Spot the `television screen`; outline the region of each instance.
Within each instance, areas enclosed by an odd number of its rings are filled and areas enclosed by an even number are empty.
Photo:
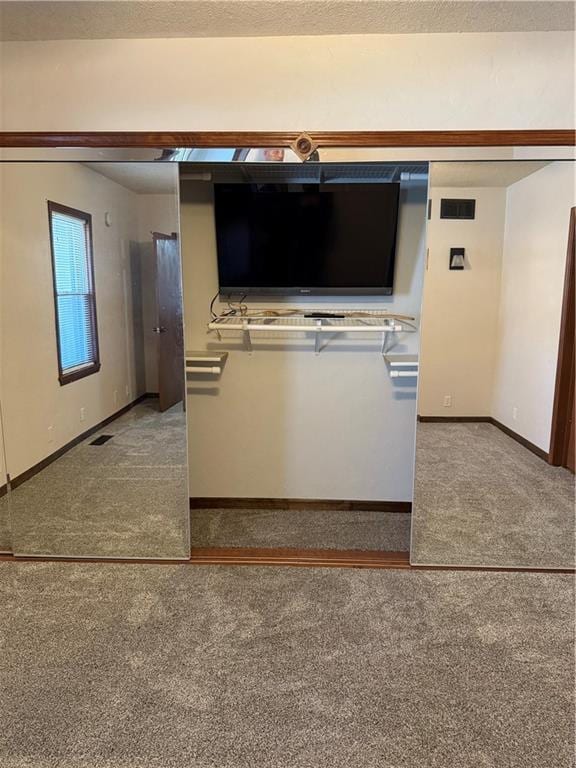
[[[342,185],[250,184],[215,184],[215,214],[220,294],[232,294],[387,295],[392,294],[399,195],[399,184],[355,184]]]

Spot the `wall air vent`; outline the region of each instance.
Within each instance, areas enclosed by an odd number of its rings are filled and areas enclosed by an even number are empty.
[[[450,219],[471,220],[475,219],[475,205],[476,201],[473,199],[449,199],[441,198],[440,217],[442,219]]]

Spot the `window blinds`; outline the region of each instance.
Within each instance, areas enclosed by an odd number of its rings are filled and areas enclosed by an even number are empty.
[[[85,219],[52,210],[50,216],[51,222],[57,316],[57,328],[59,340],[60,368],[63,373],[93,364],[97,361],[97,348],[95,314],[89,230],[89,224]]]

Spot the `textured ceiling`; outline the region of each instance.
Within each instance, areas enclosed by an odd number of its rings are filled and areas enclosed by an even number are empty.
[[[525,177],[546,166],[546,162],[519,161],[509,162],[503,161],[501,162],[489,162],[449,163],[435,162],[430,164],[430,187],[507,187]]]
[[[0,39],[6,41],[74,39],[325,35],[334,34],[380,34],[470,32],[557,31],[574,29],[574,2],[552,0],[531,1],[451,0],[182,0],[98,1],[84,0],[77,2],[44,0],[39,2],[0,2]]]

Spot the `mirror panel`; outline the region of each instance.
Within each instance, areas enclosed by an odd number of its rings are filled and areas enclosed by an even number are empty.
[[[210,147],[196,148],[192,146],[164,148],[118,147],[40,147],[0,147],[0,160],[7,161],[127,162],[248,163],[302,162],[295,152],[288,147],[269,148],[257,147]],[[437,147],[431,146],[413,147],[321,147],[305,162],[340,163],[453,161],[532,160],[576,160],[576,147],[572,145],[537,146],[457,146]]]
[[[576,156],[576,146],[552,146],[516,147],[506,146],[476,147],[454,146],[452,147],[378,147],[340,148],[332,147],[319,149],[319,158],[321,162],[391,162],[395,161],[408,162],[427,161],[431,162],[478,161],[488,162],[518,159],[529,160],[574,160]]]
[[[229,164],[183,164],[181,193],[186,342],[194,370],[189,370],[187,408],[190,446],[191,525],[193,547],[251,547],[408,553],[409,547],[417,377],[413,363],[399,377],[389,358],[400,364],[416,358],[425,252],[427,164],[356,164],[280,163],[276,166]],[[219,283],[215,223],[215,183],[237,185],[292,185],[295,195],[307,184],[312,195],[321,182],[327,192],[332,184],[399,184],[399,211],[393,295],[288,296],[284,295],[218,295]],[[371,325],[378,327],[378,313],[397,313],[407,321],[395,332],[370,331]],[[319,321],[303,316],[318,310],[333,314],[319,339],[314,328]],[[222,359],[219,371],[201,369]],[[242,330],[242,321],[255,321],[248,333]],[[202,362],[205,355],[212,355],[212,363]]]
[[[206,184],[206,164],[239,169],[277,164],[305,169],[355,164],[431,161],[431,211],[423,315],[411,559],[414,564],[557,568],[574,566],[573,478],[564,467],[545,464],[546,455],[562,463],[550,442],[557,406],[554,400],[570,206],[574,203],[574,147],[451,147],[447,148],[323,148],[303,165],[287,149],[1,149],[0,156],[9,160],[83,160],[56,163],[62,184],[65,168],[75,166],[139,198],[136,207],[125,206],[120,219],[139,222],[114,234],[116,215],[103,228],[106,254],[121,253],[115,281],[96,269],[99,337],[103,371],[104,349],[114,332],[125,340],[123,355],[113,354],[111,368],[120,379],[112,387],[112,398],[120,401],[151,392],[154,375],[149,350],[157,342],[148,315],[158,307],[155,291],[145,287],[146,251],[154,263],[178,226],[176,175],[179,161],[185,160],[185,184]],[[185,487],[187,454],[183,413],[169,423],[150,408],[139,418],[140,403],[111,421],[118,429],[108,448],[126,448],[131,459],[94,460],[93,446],[87,462],[87,442],[113,430],[105,424],[75,445],[75,439],[100,424],[79,400],[67,405],[51,388],[56,340],[54,297],[52,290],[52,344],[35,345],[43,330],[32,318],[46,312],[46,297],[26,287],[36,259],[50,260],[47,200],[59,197],[42,186],[47,163],[11,162],[2,165],[2,331],[16,327],[23,348],[3,343],[1,355],[6,461],[13,488],[0,499],[6,521],[11,514],[17,553],[71,556],[180,558],[189,555],[187,499],[199,491]],[[476,200],[476,220],[439,219],[441,200]],[[108,289],[121,284],[125,311],[107,321]],[[150,505],[131,504],[144,475],[163,490],[145,494]],[[192,329],[187,345],[194,349],[228,349],[229,341],[206,342]],[[83,464],[89,467],[90,482],[66,483]],[[91,205],[73,205],[83,185],[72,185],[67,205],[86,211]],[[60,386],[56,393],[78,391],[88,378]],[[154,187],[160,172],[170,176],[170,189]],[[166,424],[170,439],[156,441],[159,420]],[[32,373],[50,394],[33,394]],[[34,457],[27,458],[18,429],[33,448]],[[197,304],[192,311],[206,328],[205,310]],[[38,198],[23,192],[27,184],[40,191],[42,215]],[[113,491],[121,482],[129,493],[123,501]],[[397,400],[411,396],[395,381]],[[270,334],[260,340],[271,349],[278,341]],[[479,233],[475,228],[487,214],[491,222]],[[60,487],[47,473],[62,471]],[[100,218],[113,206],[95,207]],[[121,379],[128,379],[128,395],[123,395]],[[155,459],[143,459],[154,443]],[[34,201],[24,215],[24,200]],[[512,381],[519,370],[523,382]],[[179,497],[172,507],[165,499]],[[60,495],[46,496],[49,487]]]
[[[428,259],[423,298],[411,563],[419,565],[438,565],[531,568],[574,568],[574,288],[575,163],[568,161],[516,161],[512,162],[432,163],[430,169],[430,219],[428,223]],[[571,384],[558,388],[559,350],[566,346],[571,357]],[[563,454],[553,447],[559,440],[567,446]],[[567,416],[558,422],[559,404]],[[568,262],[572,262],[572,277],[567,277]]]
[[[1,168],[3,202],[0,226],[2,241],[2,403],[7,466],[10,477],[10,503],[14,554],[34,556],[181,559],[189,557],[189,540],[186,431],[183,405],[184,369],[178,206],[177,166],[147,163],[52,163],[5,163]]]

